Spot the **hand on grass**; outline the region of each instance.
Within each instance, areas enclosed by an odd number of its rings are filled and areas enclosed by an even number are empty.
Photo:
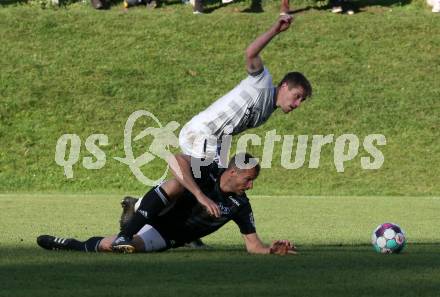
[[[297,254],[297,249],[290,241],[286,240],[278,240],[273,242],[270,248],[270,252],[271,254],[282,255],[289,255],[287,254],[293,255]]]

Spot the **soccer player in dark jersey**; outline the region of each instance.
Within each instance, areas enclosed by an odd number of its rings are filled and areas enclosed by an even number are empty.
[[[198,185],[207,196],[218,204],[222,214],[218,217],[210,215],[188,190],[183,196],[172,204],[161,214],[150,220],[147,215],[142,216],[142,212],[133,220],[143,224],[141,229],[137,231],[132,240],[124,245],[120,245],[117,251],[126,253],[139,252],[155,252],[180,247],[187,243],[210,234],[216,231],[231,220],[237,224],[244,239],[247,251],[251,253],[265,254],[274,253],[284,254],[295,253],[295,248],[289,241],[285,240],[274,241],[271,246],[265,245],[257,235],[251,205],[245,191],[252,188],[253,184],[259,173],[260,167],[249,154],[238,154],[231,159],[227,169],[220,169],[215,162],[204,168],[200,178],[195,178]],[[71,238],[67,239],[46,235],[38,236],[37,243],[45,249],[56,249],[103,252],[113,250],[112,243],[117,236],[105,237],[92,237],[83,242]],[[167,191],[159,185],[151,189],[138,204],[142,204],[144,199],[148,200],[148,195],[157,195],[166,199]]]

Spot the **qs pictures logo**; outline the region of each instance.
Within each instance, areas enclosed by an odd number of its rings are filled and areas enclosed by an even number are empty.
[[[132,113],[126,121],[124,132],[124,147],[125,157],[113,157],[113,159],[127,165],[138,180],[147,186],[154,186],[165,178],[168,172],[168,165],[165,169],[162,175],[157,179],[151,179],[142,172],[141,168],[158,158],[166,161],[171,155],[170,147],[178,147],[178,139],[174,132],[181,125],[174,120],[163,126],[155,115],[145,110],[139,110]],[[66,178],[73,178],[73,166],[78,162],[81,148],[81,138],[76,134],[64,134],[57,141],[55,156],[55,161],[58,165],[63,167]],[[103,168],[106,163],[106,155],[100,146],[105,146],[109,144],[107,135],[103,134],[92,134],[85,140],[85,148],[95,157],[84,157],[82,163],[85,168],[94,170]],[[132,143],[139,141],[148,135],[154,137],[147,150],[138,156],[134,155]],[[133,129],[137,121],[143,117],[154,121],[156,127],[148,127],[133,137]],[[71,146],[67,155],[69,142]]]

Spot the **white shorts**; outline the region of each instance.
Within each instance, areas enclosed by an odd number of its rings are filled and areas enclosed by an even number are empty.
[[[157,230],[150,225],[147,224],[136,234],[143,240],[145,249],[144,248],[144,252],[153,252],[162,250],[166,248],[167,246],[166,242]]]
[[[223,167],[227,167],[229,150],[231,146],[231,135],[226,135],[230,137],[227,141],[224,140],[225,136],[219,139],[205,131],[193,128],[189,125],[185,125],[181,130],[179,136],[179,144],[183,154],[190,156],[197,159],[204,159],[213,160],[221,166]],[[222,147],[222,141],[225,148]]]
[[[155,228],[150,225],[146,224],[137,234],[143,241],[145,246],[144,252],[153,252],[162,250],[166,248],[167,246],[166,242],[160,234]],[[159,213],[159,217],[167,212],[174,206],[176,201],[174,201],[168,204],[166,208]],[[134,210],[137,211],[143,198],[139,198],[135,205]],[[165,199],[159,190],[157,193]],[[158,189],[159,185],[156,189]]]
[[[204,158],[214,159],[217,155],[218,140],[215,136],[211,135],[207,132],[199,131],[201,130],[194,129],[189,125],[185,125],[181,130],[179,136],[179,144],[183,154],[199,159],[206,159]]]

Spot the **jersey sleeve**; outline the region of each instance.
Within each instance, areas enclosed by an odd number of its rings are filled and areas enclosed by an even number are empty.
[[[265,66],[262,71],[254,73],[249,74],[247,78],[245,80],[246,84],[258,89],[271,87],[273,86],[272,77],[269,71]]]
[[[241,234],[249,234],[254,233],[256,232],[255,223],[251,206],[248,202],[247,204],[243,206],[241,210],[234,216],[233,220],[238,226],[240,230]]]

